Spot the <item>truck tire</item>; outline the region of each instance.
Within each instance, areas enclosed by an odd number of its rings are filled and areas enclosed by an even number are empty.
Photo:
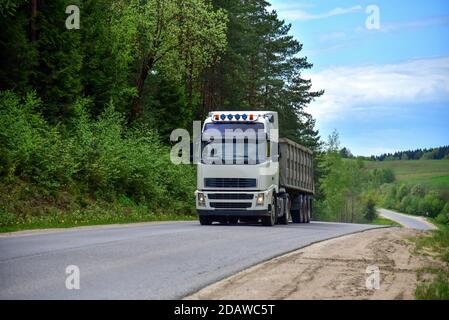
[[[306,223],[306,214],[307,216],[306,209],[306,204],[305,197],[303,196],[301,196],[300,215],[301,222],[299,223]]]
[[[262,217],[262,225],[265,226],[274,226],[276,223],[276,205],[275,198],[273,195],[272,199],[270,215],[266,217]]]
[[[201,225],[211,225],[212,223],[211,219],[209,218],[211,217],[200,215],[199,217],[199,221]]]
[[[292,220],[293,223],[300,223],[300,210],[301,212],[300,203],[300,196],[297,195],[293,197],[291,201],[292,201],[291,206],[290,213]]]
[[[310,223],[311,219],[312,211],[312,197],[309,197],[308,204],[308,216],[307,223]]]
[[[279,224],[286,225],[288,225],[289,221],[290,211],[290,203],[288,195],[284,195],[283,198],[284,205],[283,206],[283,215],[280,217],[278,219]]]
[[[305,223],[310,223],[310,198],[308,195],[306,198],[305,205],[306,209],[305,210]]]
[[[291,213],[292,223],[300,223],[300,210],[292,210]]]

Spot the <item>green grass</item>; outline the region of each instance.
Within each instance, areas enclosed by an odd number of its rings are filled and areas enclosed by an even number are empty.
[[[394,173],[397,181],[407,183],[414,184],[419,183],[425,185],[440,187],[449,187],[449,160],[400,160],[396,161],[365,161],[365,164],[368,169],[374,169],[378,168],[391,169]]]
[[[418,281],[420,282],[415,291],[415,298],[422,300],[449,300],[449,226],[441,224],[431,218],[431,222],[438,226],[438,230],[434,230],[427,235],[419,237],[415,239],[416,247],[418,252],[432,252],[435,258],[441,261],[441,267],[436,267],[426,268],[418,271]],[[427,274],[427,278],[423,276]]]
[[[379,216],[377,218],[367,224],[380,225],[397,226],[401,226],[400,224],[396,222],[386,218]]]
[[[383,168],[388,168],[394,171],[396,180],[406,182],[414,183],[423,181],[446,185],[449,186],[449,160],[403,160],[399,161],[381,161],[383,162],[366,161],[365,164],[368,169]]]
[[[37,222],[23,223],[17,223],[16,225],[0,226],[0,233],[14,232],[17,231],[41,229],[60,228],[69,228],[85,226],[105,225],[112,224],[121,224],[145,222],[166,221],[176,221],[195,220],[198,218],[193,215],[155,214],[149,214],[146,216],[118,216],[113,218],[93,219],[80,222],[72,221],[63,221],[53,222],[42,220]]]
[[[180,206],[176,210],[172,210],[162,203],[155,207],[151,207],[144,203],[137,203],[132,199],[124,195],[116,195],[110,194],[110,199],[96,198],[86,193],[80,191],[73,187],[66,190],[57,190],[50,192],[44,188],[18,180],[8,184],[0,183],[0,233],[33,229],[66,228],[81,226],[159,221],[178,220],[189,220],[196,219],[196,215],[191,207],[193,199],[184,206]]]

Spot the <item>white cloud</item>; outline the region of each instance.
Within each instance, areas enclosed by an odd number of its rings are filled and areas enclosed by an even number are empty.
[[[311,79],[315,90],[323,89],[326,91],[324,95],[316,100],[311,106],[309,110],[318,122],[329,121],[335,119],[361,116],[366,117],[377,115],[387,112],[392,108],[404,108],[411,104],[418,103],[442,102],[449,101],[449,57],[426,59],[408,61],[397,64],[345,67],[334,67],[304,75]]]
[[[283,2],[279,3],[275,2],[277,3],[270,3],[267,8],[270,10],[282,11],[297,10],[309,9],[315,7],[315,4],[311,3],[307,3],[301,2],[302,3],[296,2]]]
[[[428,27],[442,25],[449,25],[449,16],[441,16],[439,17],[435,17],[418,20],[407,21],[403,22],[395,22],[385,23],[381,25],[381,31],[386,32],[390,32],[398,30],[407,29],[411,29]]]
[[[345,32],[331,32],[329,33],[321,34],[319,37],[320,42],[327,42],[332,41],[345,39],[347,35],[346,34]]]
[[[306,11],[302,10],[294,10],[282,11],[281,17],[288,20],[314,20],[323,19],[335,16],[347,14],[357,12],[363,11],[363,7],[359,5],[348,8],[336,8],[324,13],[316,14],[310,13]]]

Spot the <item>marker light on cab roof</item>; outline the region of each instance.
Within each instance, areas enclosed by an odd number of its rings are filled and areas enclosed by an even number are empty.
[[[237,121],[241,121],[239,120],[246,121],[255,121],[258,117],[257,115],[253,114],[249,114],[249,115],[245,113],[243,114],[227,114],[221,113],[223,114],[215,114],[211,115],[211,117],[214,121],[218,121],[220,120],[224,121],[226,120],[231,121],[234,119]]]

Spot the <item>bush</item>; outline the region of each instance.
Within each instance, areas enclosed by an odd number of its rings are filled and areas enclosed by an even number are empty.
[[[366,219],[371,222],[372,221],[377,218],[377,214],[375,206],[376,206],[376,202],[375,201],[372,197],[367,197],[369,198],[365,200],[363,206],[363,214],[365,218]]]
[[[449,202],[448,202],[444,205],[443,209],[442,209],[440,214],[445,215],[449,225]]]
[[[145,127],[126,129],[124,118],[114,110],[113,106],[109,106],[96,122],[90,122],[81,107],[77,111],[78,117],[75,122],[77,151],[77,157],[80,169],[78,173],[78,179],[87,182],[90,191],[107,198],[112,192],[130,197],[138,203],[149,203],[154,210],[172,208],[178,210],[185,208],[186,200],[191,199],[195,188],[195,173],[192,167],[185,165],[175,165],[170,162],[169,155],[169,148],[160,143],[158,135],[153,131]]]
[[[442,200],[438,199],[438,195],[436,192],[432,191],[428,193],[427,192],[426,196],[419,201],[419,207],[418,209],[420,214],[424,215],[428,215],[431,217],[435,217],[440,213],[444,206],[444,204]]]
[[[424,197],[424,196],[426,192],[425,188],[422,185],[418,184],[416,185],[414,185],[411,189],[411,195],[419,197]]]
[[[441,224],[447,224],[449,222],[449,218],[446,214],[440,213],[436,218],[436,222],[440,223]]]
[[[157,133],[147,127],[128,128],[122,115],[115,111],[112,104],[96,119],[91,119],[85,109],[90,100],[80,99],[74,107],[75,115],[69,123],[53,125],[48,124],[38,111],[42,103],[34,93],[30,93],[23,100],[10,91],[0,92],[0,175],[1,183],[6,185],[15,183],[19,180],[36,186],[34,194],[23,196],[34,198],[26,205],[45,203],[44,212],[48,213],[59,203],[57,198],[65,193],[76,198],[90,197],[112,203],[119,199],[128,198],[136,206],[141,206],[153,212],[190,214],[194,211],[195,169],[188,165],[173,165],[169,157],[169,147],[162,144]],[[13,197],[0,198],[0,207],[5,208],[8,204],[8,213],[4,210],[0,213],[1,226],[13,221],[11,213],[20,214],[15,206],[10,204],[19,201],[19,193]],[[67,211],[77,210],[78,206],[66,206]],[[85,200],[76,200],[82,207]]]
[[[399,202],[402,201],[403,198],[409,194],[410,190],[409,186],[404,184],[401,184],[399,187],[399,188],[396,195],[397,199]]]
[[[56,188],[63,184],[71,183],[73,173],[76,169],[76,163],[72,160],[70,139],[63,139],[57,127],[50,127],[36,110],[41,107],[41,102],[35,93],[30,93],[22,100],[11,91],[0,92],[0,125],[2,129],[0,133],[1,166],[0,171],[3,178],[9,179],[14,176],[18,176],[46,186],[50,188]]]

